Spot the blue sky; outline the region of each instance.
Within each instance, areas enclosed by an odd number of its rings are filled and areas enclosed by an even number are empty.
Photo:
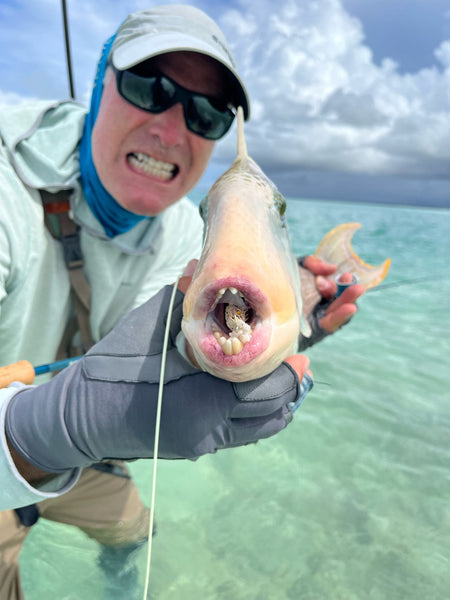
[[[195,0],[190,2],[215,18],[229,39],[252,100],[252,120],[245,126],[249,152],[286,196],[414,204],[450,207],[450,3],[446,0],[243,0],[229,1]],[[0,0],[0,103],[15,103],[27,98],[65,98],[68,94],[60,0]],[[101,46],[129,12],[152,6],[152,2],[141,0],[67,0],[77,99],[86,104]],[[228,136],[217,144],[213,160],[200,185],[206,188],[229,165],[235,154],[234,127]]]

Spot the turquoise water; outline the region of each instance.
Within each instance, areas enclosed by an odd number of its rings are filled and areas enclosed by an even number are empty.
[[[360,310],[353,323],[308,352],[315,378],[329,385],[317,384],[298,411],[294,422],[281,434],[256,445],[222,452],[193,462],[160,462],[157,489],[157,519],[159,531],[154,543],[150,589],[153,600],[442,600],[449,597],[450,581],[449,369],[450,211],[431,210],[291,200],[287,207],[295,252],[311,252],[328,229],[342,222],[359,221],[364,226],[354,236],[353,247],[366,261],[376,263],[390,256],[393,262],[386,284],[427,276],[428,280],[369,292],[360,303]],[[89,600],[104,598],[101,572],[96,563],[97,545],[72,528],[41,521],[30,533],[21,556],[23,586],[27,600]],[[140,461],[131,466],[144,498],[150,501],[151,462]],[[143,548],[136,557],[143,588],[146,554]],[[132,598],[124,589],[123,598]]]

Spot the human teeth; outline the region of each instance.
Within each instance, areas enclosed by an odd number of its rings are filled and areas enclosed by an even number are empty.
[[[172,178],[176,167],[174,164],[156,160],[147,154],[136,152],[138,153],[132,153],[128,155],[128,161],[139,170],[151,175],[167,180]]]

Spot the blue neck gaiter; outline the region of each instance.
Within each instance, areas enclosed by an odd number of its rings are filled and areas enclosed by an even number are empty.
[[[103,80],[111,47],[115,37],[115,33],[104,45],[102,53],[97,69],[96,77],[91,98],[90,109],[86,116],[83,134],[80,145],[79,155],[80,159],[80,170],[83,189],[86,200],[93,213],[102,225],[107,236],[112,238],[129,230],[140,221],[149,217],[137,215],[123,208],[107,191],[103,186],[99,178],[92,159],[91,138],[92,132],[97,116],[103,90]]]

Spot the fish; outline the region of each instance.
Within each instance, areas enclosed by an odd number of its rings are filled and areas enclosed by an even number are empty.
[[[286,215],[287,202],[275,185],[248,154],[244,135],[243,112],[240,106],[237,112],[237,156],[229,169],[212,185],[199,207],[204,223],[204,238],[202,252],[183,302],[182,332],[189,349],[188,355],[196,366],[219,378],[234,382],[250,381],[271,373],[286,358],[296,353],[300,334],[308,337],[312,334],[308,321],[308,312],[303,309],[302,289],[297,258],[293,252]],[[350,249],[348,238],[339,233],[330,236],[320,248],[320,257],[325,260],[328,255],[341,262],[339,252],[350,255],[351,267],[360,270],[362,262]],[[314,297],[315,287],[314,278],[305,277],[305,295]],[[340,250],[336,238],[341,239],[345,247]]]

